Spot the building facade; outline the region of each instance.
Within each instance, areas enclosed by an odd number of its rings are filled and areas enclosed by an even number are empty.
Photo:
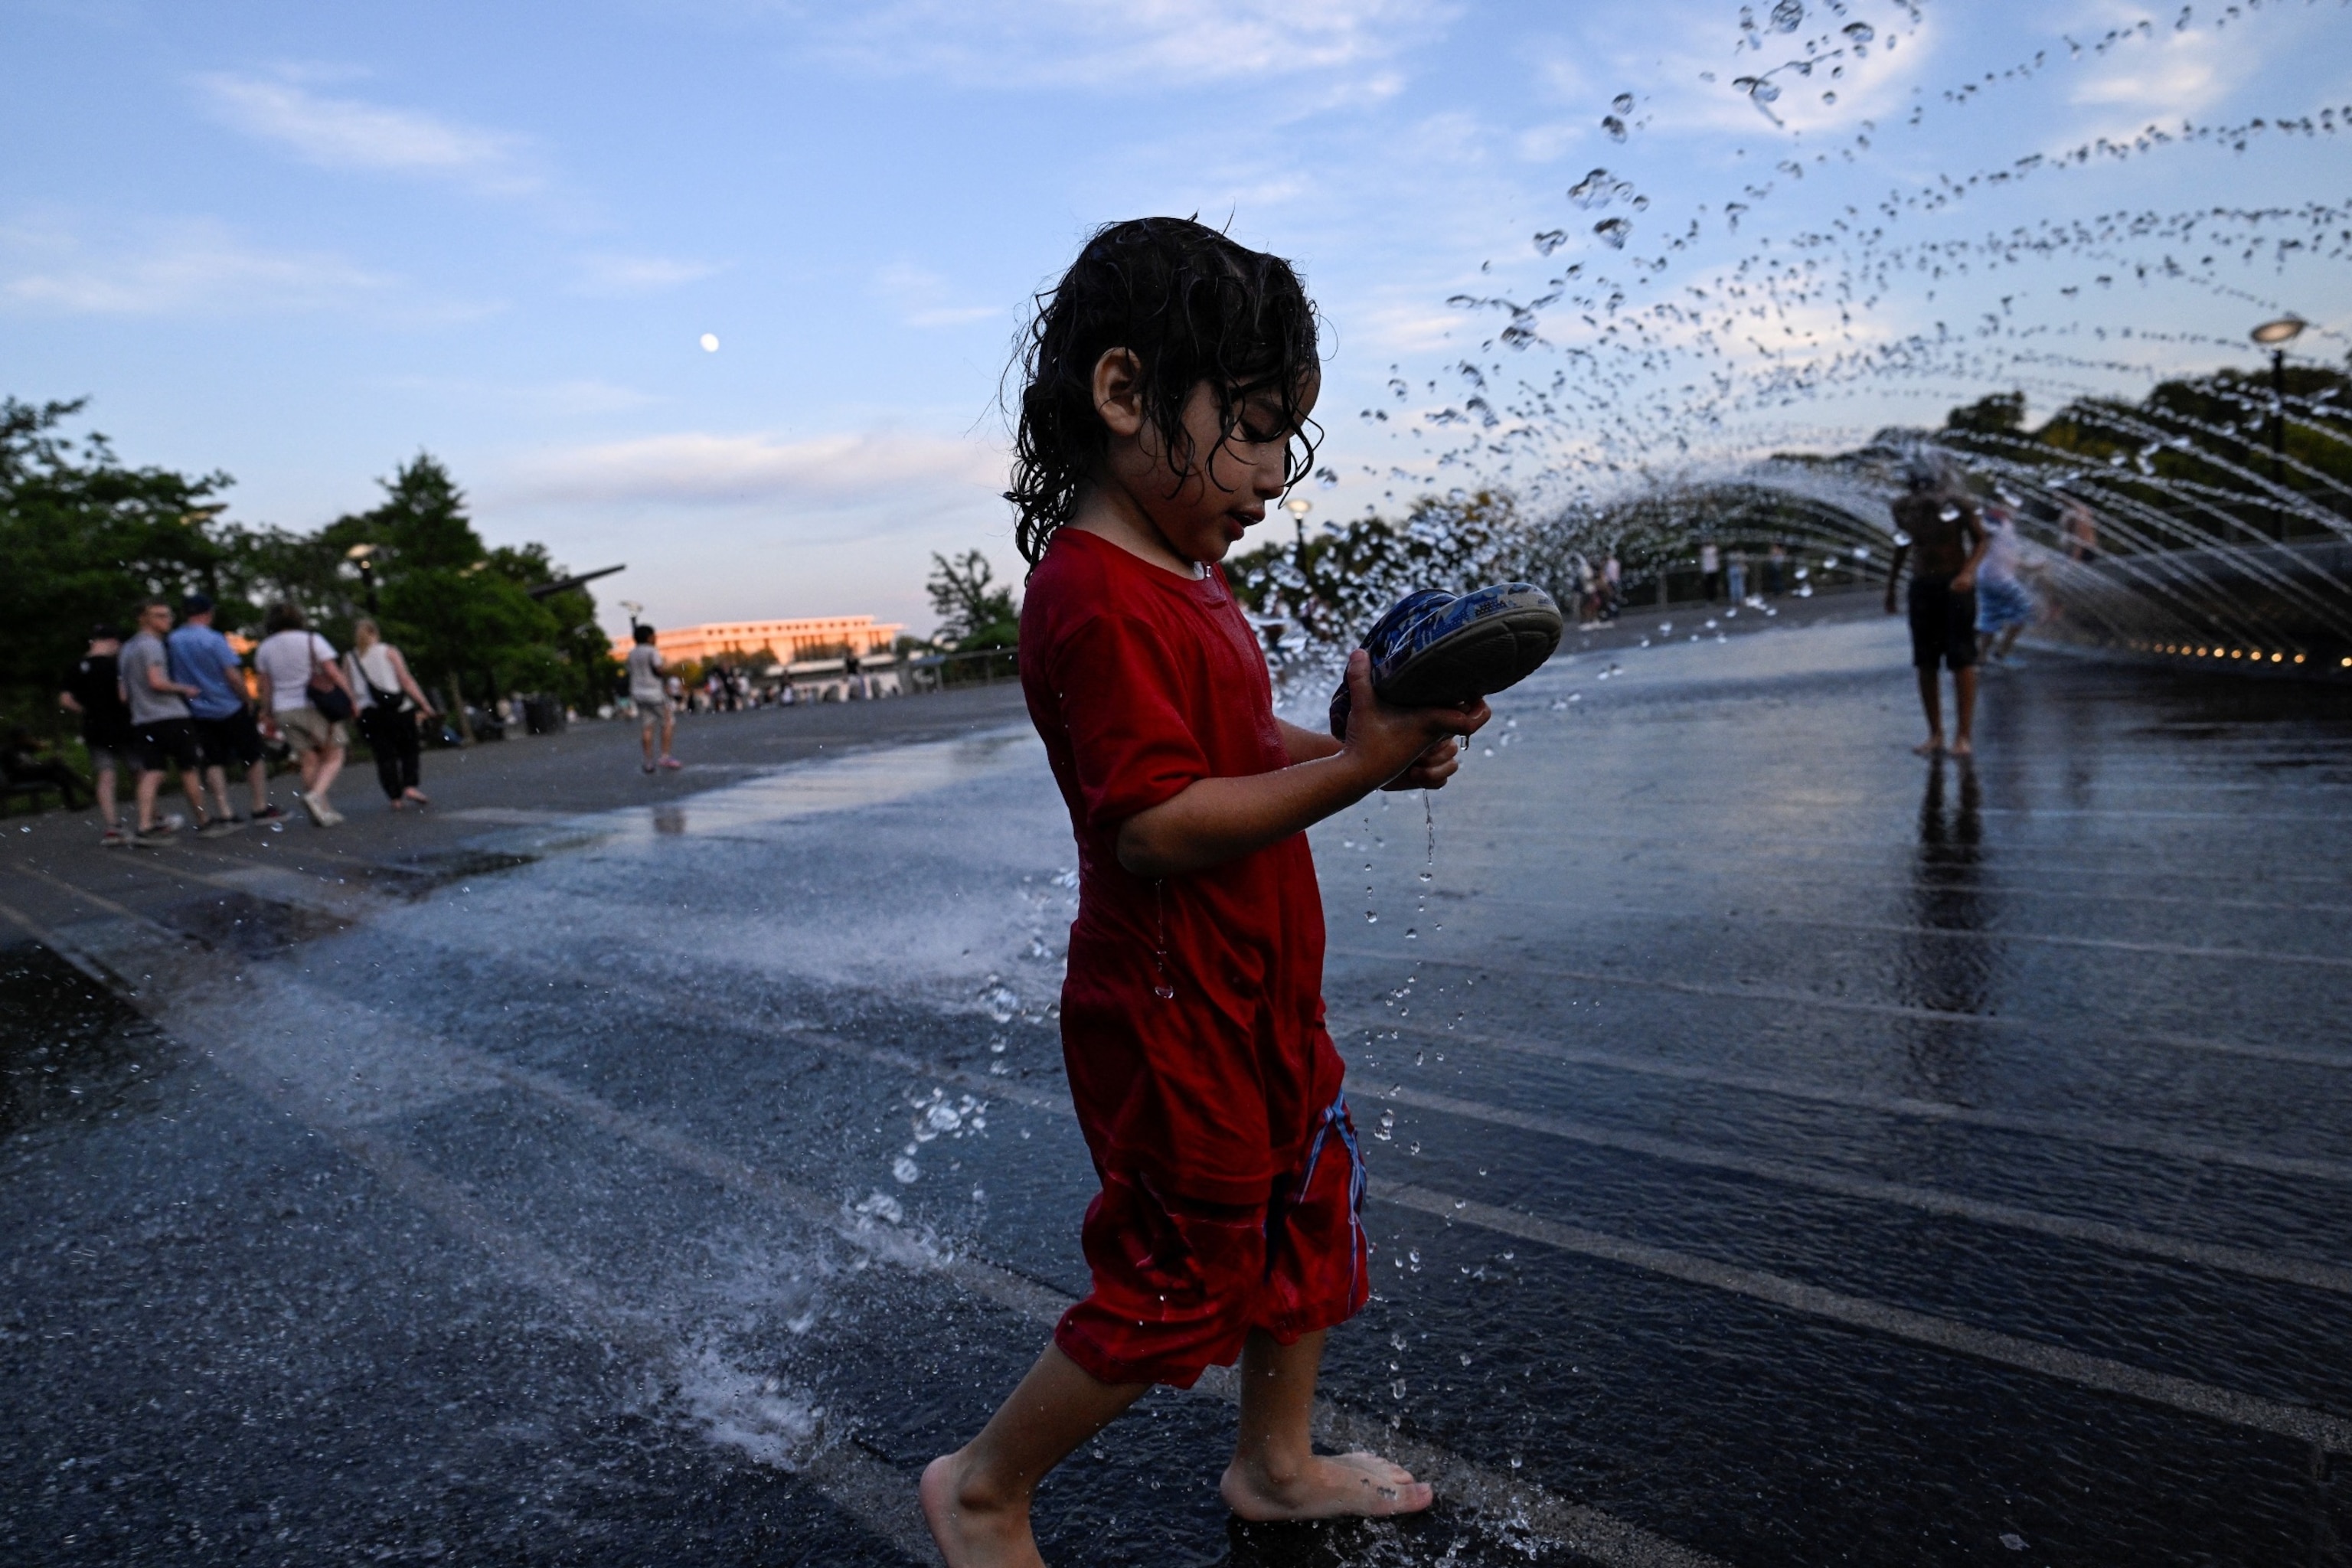
[[[656,645],[667,660],[708,663],[715,659],[730,663],[771,652],[784,665],[813,658],[837,657],[844,648],[862,658],[889,653],[904,626],[898,623],[877,623],[869,616],[743,621],[662,627],[656,631]],[[625,657],[633,644],[625,639],[614,639],[615,657]]]

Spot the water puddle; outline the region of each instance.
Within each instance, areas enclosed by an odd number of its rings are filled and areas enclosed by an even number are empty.
[[[159,922],[211,948],[249,957],[265,957],[305,942],[341,933],[354,923],[352,920],[319,909],[259,898],[242,892],[209,893],[155,912]]]
[[[166,1043],[130,1005],[45,947],[21,946],[0,951],[0,1139],[20,1138],[44,1127],[108,1119],[143,1103],[145,1086],[158,1079],[165,1065]]]

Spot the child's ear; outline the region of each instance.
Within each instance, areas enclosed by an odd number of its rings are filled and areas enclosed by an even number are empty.
[[[1091,383],[1096,411],[1114,437],[1130,440],[1139,435],[1146,422],[1141,379],[1142,368],[1139,357],[1127,348],[1107,349],[1095,364]]]

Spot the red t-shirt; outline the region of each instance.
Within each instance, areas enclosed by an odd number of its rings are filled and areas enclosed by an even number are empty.
[[[1120,824],[1205,777],[1251,776],[1287,766],[1264,657],[1220,570],[1199,581],[1181,578],[1092,533],[1063,529],[1028,581],[1019,652],[1025,699],[1072,817],[1079,854],[1080,910],[1071,931],[1062,1021],[1066,1062],[1077,1112],[1096,1160],[1105,1167],[1143,1174],[1169,1192],[1216,1203],[1263,1203],[1274,1177],[1297,1167],[1318,1115],[1338,1095],[1345,1068],[1325,1028],[1320,987],[1325,931],[1311,854],[1303,833],[1211,869],[1154,882],[1126,871],[1115,853]]]

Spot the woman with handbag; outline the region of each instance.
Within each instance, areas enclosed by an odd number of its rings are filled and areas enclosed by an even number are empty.
[[[353,624],[354,648],[346,656],[345,671],[359,705],[358,723],[373,752],[381,786],[394,811],[411,803],[427,806],[430,799],[420,790],[418,717],[437,718],[437,710],[415,679],[399,648],[383,640],[375,621],[363,617]]]
[[[343,820],[329,802],[328,794],[345,760],[345,722],[355,711],[352,689],[331,642],[309,629],[302,612],[292,604],[272,605],[265,616],[266,637],[254,654],[265,734],[283,737],[297,753],[302,782],[301,801],[315,824],[325,828]]]

